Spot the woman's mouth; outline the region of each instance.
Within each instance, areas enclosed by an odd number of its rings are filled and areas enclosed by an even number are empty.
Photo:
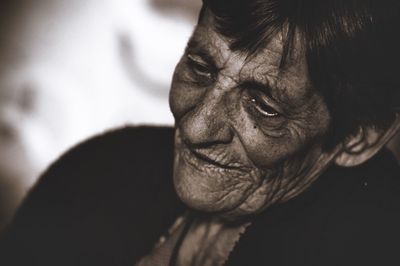
[[[188,147],[188,151],[194,156],[198,158],[197,159],[201,160],[209,164],[213,165],[217,167],[228,169],[239,169],[239,167],[234,163],[230,162],[226,162],[225,160],[218,158],[219,156],[213,154],[203,150],[199,149],[189,149]]]
[[[186,143],[180,136],[179,131],[176,132],[177,135],[175,141],[177,155],[182,158],[184,162],[200,170],[202,169],[223,171],[246,172],[250,171],[252,168],[241,162],[241,161],[236,153],[229,149],[229,147],[216,144],[217,145],[211,145],[207,147],[194,147],[190,143]]]
[[[181,142],[178,149],[180,156],[186,163],[200,170],[202,169],[207,170],[229,171],[238,172],[248,172],[249,169],[242,164],[237,162],[230,157],[226,155],[226,151],[219,150],[212,148],[189,148],[185,143]]]

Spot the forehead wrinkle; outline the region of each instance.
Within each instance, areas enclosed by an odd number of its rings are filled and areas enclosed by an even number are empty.
[[[242,51],[230,49],[230,43],[228,39],[220,34],[216,31],[213,16],[205,16],[209,20],[207,24],[204,19],[197,27],[193,37],[199,44],[214,60],[218,69],[225,78],[228,77],[237,84],[242,81],[251,80],[257,81],[271,87],[271,91],[277,99],[283,102],[289,101],[294,96],[298,96],[299,90],[303,90],[308,87],[306,82],[301,77],[298,66],[303,67],[298,63],[298,59],[302,60],[301,56],[301,43],[299,34],[296,34],[294,44],[291,48],[291,54],[293,58],[287,62],[288,66],[282,69],[280,65],[284,42],[284,31],[278,31],[270,40],[266,45],[253,55],[247,54]]]
[[[264,54],[259,55],[251,60],[247,60],[244,64],[242,69],[240,75],[241,80],[253,80],[261,83],[266,85],[270,85],[276,78],[278,74],[279,70],[279,59],[275,60],[271,60],[270,58],[266,57],[264,51]]]
[[[213,27],[208,27],[200,23],[196,28],[190,42],[197,44],[201,49],[205,51],[214,58],[219,68],[226,68],[226,66],[232,57],[236,53],[230,49],[229,45],[229,41],[223,36],[217,33]]]
[[[308,96],[309,95],[312,87],[310,83],[304,50],[301,41],[300,35],[297,33],[295,37],[294,46],[292,44],[288,62],[287,60],[286,66],[282,68],[280,64],[283,50],[283,35],[282,30],[275,35],[267,45],[248,60],[245,65],[246,70],[241,71],[245,75],[249,75],[246,77],[265,84],[271,88],[271,91],[278,100],[288,104],[294,100],[297,101]]]
[[[223,69],[222,74],[226,74],[230,76],[237,83],[241,82],[240,81],[242,76],[242,72],[245,66],[245,58],[241,53],[235,52],[231,52],[227,58],[227,59],[224,64],[224,68]]]
[[[267,76],[270,73],[274,73],[272,76],[273,77],[277,75],[275,73],[283,73],[283,72],[287,66],[293,67],[292,66],[294,62],[295,64],[300,60],[305,60],[305,54],[304,45],[301,33],[297,28],[294,36],[293,45],[291,45],[286,64],[288,65],[283,67],[281,65],[286,36],[287,24],[283,29],[279,31],[273,36],[269,40],[265,45],[259,48],[259,50],[252,54],[247,54],[246,60],[246,64],[252,64],[252,62],[257,62],[258,66],[257,69],[261,69],[265,65],[273,67],[273,71],[269,68],[265,71],[264,71]]]
[[[228,76],[237,83],[240,75],[241,70],[246,62],[246,56],[242,52],[238,51],[234,51],[230,48],[230,44],[228,40],[213,30],[214,29],[207,28],[209,38],[207,48],[217,63],[219,69],[224,76]]]
[[[280,65],[283,48],[282,33],[278,32],[264,47],[254,54],[246,56],[246,61],[244,67],[245,69],[249,69],[250,74],[252,74],[250,78],[265,82],[270,82],[271,78],[276,77],[278,72],[280,71]]]

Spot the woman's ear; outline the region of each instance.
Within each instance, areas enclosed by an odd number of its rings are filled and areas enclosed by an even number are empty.
[[[341,144],[342,146],[338,154],[335,158],[335,163],[340,166],[346,167],[350,167],[358,165],[363,163],[375,155],[392,137],[396,134],[400,127],[400,115],[397,115],[396,118],[389,128],[385,130],[380,130],[373,127],[367,127],[360,129],[358,133],[345,141],[345,143]]]

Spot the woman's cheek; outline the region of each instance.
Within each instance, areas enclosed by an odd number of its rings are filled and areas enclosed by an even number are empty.
[[[175,118],[181,117],[187,112],[192,109],[197,105],[200,100],[203,93],[201,87],[200,89],[196,86],[187,78],[185,73],[177,68],[172,81],[170,94],[169,99],[170,108]]]
[[[291,147],[288,141],[285,137],[280,138],[276,138],[266,137],[263,133],[259,133],[259,137],[254,137],[252,142],[249,142],[246,149],[249,157],[256,166],[263,169],[265,168],[267,169],[275,165],[283,160],[288,157],[288,154],[292,153]]]
[[[282,156],[282,151],[287,149],[284,149],[288,137],[286,128],[280,123],[269,123],[266,118],[262,119],[257,117],[251,112],[242,107],[241,109],[240,119],[237,119],[237,127],[236,132],[239,132],[241,142],[250,160],[257,166],[261,165],[264,166],[272,164]]]
[[[247,153],[248,158],[252,161],[255,166],[264,170],[271,168],[292,156],[299,150],[301,140],[292,134],[289,123],[285,123],[284,125],[256,122],[250,119],[242,134],[242,143]]]

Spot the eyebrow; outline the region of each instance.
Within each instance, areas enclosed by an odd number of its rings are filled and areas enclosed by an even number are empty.
[[[272,100],[278,103],[283,103],[287,102],[282,99],[282,94],[279,90],[279,88],[275,86],[271,86],[270,81],[261,81],[251,78],[248,80],[244,80],[241,82],[241,86],[257,90],[266,94]],[[190,39],[185,50],[186,55],[192,53],[199,56],[204,60],[212,67],[217,71],[222,69],[218,68],[212,55],[208,51],[208,50],[203,47],[205,46],[194,34]]]
[[[209,64],[216,69],[217,69],[217,67],[215,61],[213,57],[203,46],[196,38],[192,37],[189,41],[186,48],[185,52],[189,54],[192,53],[193,53],[201,57]]]
[[[242,86],[260,91],[264,93],[273,100],[277,102],[281,102],[275,97],[274,97],[272,93],[273,89],[269,84],[267,84],[254,80],[247,80],[249,81],[244,81],[242,84]]]

